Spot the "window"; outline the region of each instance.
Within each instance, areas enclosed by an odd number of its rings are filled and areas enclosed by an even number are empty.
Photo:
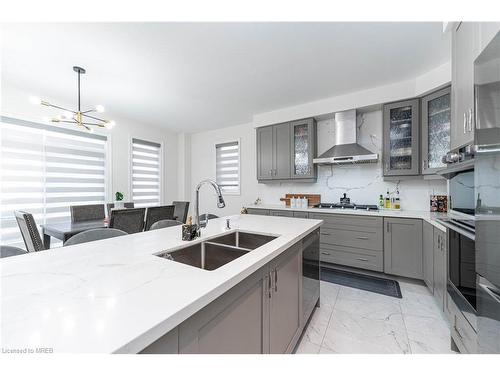
[[[216,182],[221,188],[223,193],[236,195],[240,194],[240,145],[239,141],[234,141],[216,145]]]
[[[156,143],[133,138],[132,143],[132,198],[136,207],[143,207],[161,205],[161,145]]]
[[[7,245],[25,247],[14,214],[15,209],[32,213],[38,225],[70,220],[69,205],[104,203],[106,195],[106,147],[107,137],[69,129],[64,129],[5,117],[1,117],[0,135],[1,155],[0,167],[1,195],[0,199],[1,211],[0,242]]]

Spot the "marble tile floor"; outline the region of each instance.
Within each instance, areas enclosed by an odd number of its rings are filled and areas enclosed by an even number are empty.
[[[400,284],[403,299],[391,297],[321,281],[321,307],[316,309],[296,349],[296,354],[383,354],[387,353],[400,354],[450,354],[454,353],[450,348],[450,332],[443,313],[439,309],[433,297],[424,284],[417,281],[400,278],[396,278]]]

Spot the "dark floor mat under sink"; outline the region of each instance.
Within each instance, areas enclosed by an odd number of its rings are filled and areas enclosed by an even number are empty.
[[[402,298],[400,286],[397,281],[373,276],[355,273],[347,271],[335,269],[331,269],[322,267],[321,272],[321,280],[345,286],[359,289],[371,292],[385,295],[397,298]]]

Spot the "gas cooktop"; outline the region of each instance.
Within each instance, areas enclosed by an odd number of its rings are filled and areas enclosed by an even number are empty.
[[[321,203],[314,206],[315,208],[334,209],[342,209],[359,210],[374,211],[378,211],[378,206],[376,205],[362,205],[347,203],[341,204],[343,203]]]

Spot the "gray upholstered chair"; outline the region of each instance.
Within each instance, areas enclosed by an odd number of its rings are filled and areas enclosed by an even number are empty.
[[[115,203],[108,203],[106,204],[107,208],[107,213],[108,217],[110,216],[111,212],[111,210],[115,208]],[[124,208],[134,208],[134,202],[125,202],[124,204]]]
[[[179,221],[183,223],[185,223],[187,218],[189,207],[190,202],[184,201],[173,201],[172,203],[174,206],[174,218]]]
[[[153,230],[170,227],[174,226],[178,226],[183,224],[182,222],[175,220],[161,220],[152,224],[149,230]]]
[[[174,205],[168,205],[166,206],[148,207],[146,211],[145,227],[144,230],[149,230],[152,224],[158,221],[163,220],[174,220]]]
[[[131,209],[116,209],[111,211],[109,223],[109,228],[119,229],[129,234],[141,232],[144,228],[144,224],[145,208],[133,208]]]
[[[20,230],[28,252],[31,252],[45,250],[41,237],[32,214],[22,211],[15,211],[14,213]]]
[[[105,216],[105,211],[104,204],[94,204],[92,205],[86,205],[70,206],[71,220],[73,223],[77,222],[93,220],[100,220],[100,219],[104,220]]]
[[[112,228],[98,228],[94,229],[90,229],[79,233],[73,236],[66,241],[62,246],[67,246],[99,240],[116,237],[120,236],[127,235],[127,233],[121,230]]]
[[[0,258],[5,258],[7,257],[25,254],[28,252],[25,250],[17,247],[9,246],[0,246]]]

